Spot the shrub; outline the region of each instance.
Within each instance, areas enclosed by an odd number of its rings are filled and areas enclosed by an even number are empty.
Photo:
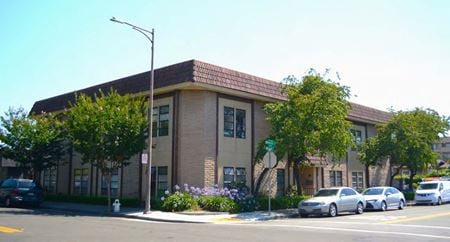
[[[403,192],[404,195],[406,200],[409,201],[414,200],[414,195],[415,195],[413,191],[407,191]]]
[[[276,197],[271,199],[271,209],[280,209],[297,208],[299,202],[310,197],[311,196],[305,195],[293,195],[291,196],[284,196]],[[266,196],[261,196],[259,197],[258,198],[258,202],[261,210],[268,210],[268,197]]]
[[[197,199],[198,204],[201,208],[209,211],[228,212],[235,212],[238,208],[237,204],[231,199],[227,197],[207,196],[202,196]]]
[[[179,211],[190,210],[194,210],[198,209],[198,205],[196,201],[190,194],[178,191],[173,194],[169,195],[166,199],[165,197],[164,200],[162,204],[161,209],[165,211]]]

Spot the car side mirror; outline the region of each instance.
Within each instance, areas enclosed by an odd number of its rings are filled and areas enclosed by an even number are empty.
[[[393,194],[391,192],[387,192],[386,195],[387,196],[389,196]]]
[[[347,195],[345,194],[340,194],[340,197],[345,197]]]

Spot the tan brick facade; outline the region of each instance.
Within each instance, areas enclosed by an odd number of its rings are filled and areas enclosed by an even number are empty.
[[[167,185],[170,190],[175,184],[186,184],[202,187],[217,184],[222,187],[224,182],[224,167],[245,168],[245,179],[248,186],[258,190],[257,192],[267,193],[269,178],[272,185],[270,189],[272,195],[277,194],[277,169],[284,169],[284,180],[285,188],[294,183],[292,175],[292,169],[287,162],[287,158],[283,157],[271,174],[263,172],[265,168],[259,163],[253,164],[258,143],[268,137],[270,130],[263,107],[266,102],[284,101],[286,97],[280,91],[279,83],[194,60],[163,68],[157,71],[158,80],[155,80],[155,96],[154,106],[169,105],[169,135],[152,138],[156,147],[153,150],[152,167],[167,167],[168,176]],[[352,172],[364,173],[363,186],[387,184],[389,171],[388,165],[371,168],[368,175],[365,168],[357,159],[357,152],[349,149],[346,157],[337,164],[320,165],[316,164],[302,170],[301,181],[308,193],[312,193],[322,187],[330,187],[330,170],[342,172],[342,185],[352,186]],[[100,195],[101,173],[89,165],[82,165],[79,154],[74,153],[71,166],[67,163],[58,167],[58,193],[73,194],[73,170],[79,168],[89,168],[88,195]],[[140,165],[140,154],[136,154],[130,161],[130,165],[119,171],[120,183],[120,194],[124,197],[145,197],[146,177],[146,165]],[[376,135],[375,123],[384,122],[391,117],[385,112],[352,103],[349,119],[353,121],[353,129],[361,133],[362,139]],[[245,138],[231,137],[224,135],[224,107],[245,111]],[[147,95],[148,86],[140,74],[111,82],[107,85],[123,88],[122,92],[137,95]],[[65,94],[54,98],[37,102],[33,108],[34,111],[49,111],[60,110],[73,95]],[[99,89],[95,86],[82,90],[90,95]],[[370,181],[366,184],[367,174]],[[123,85],[125,81],[131,85]]]

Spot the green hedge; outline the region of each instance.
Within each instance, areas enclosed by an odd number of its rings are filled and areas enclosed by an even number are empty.
[[[162,204],[161,209],[165,211],[169,211],[173,212],[189,210],[197,210],[198,208],[198,204],[197,202],[190,194],[181,192],[177,192],[165,198]]]
[[[415,200],[414,199],[415,193],[411,191],[407,191],[403,192],[404,195],[406,200],[409,201]]]
[[[91,196],[69,195],[63,195],[48,194],[44,195],[44,200],[49,201],[59,202],[80,203],[99,205],[107,205],[107,197],[99,196],[93,197],[95,196],[89,197]],[[128,207],[140,207],[141,203],[138,198],[121,198],[120,200],[121,206]],[[117,198],[111,198],[111,201],[113,201]]]
[[[197,201],[199,206],[203,209],[208,211],[225,212],[236,212],[238,209],[238,205],[231,199],[227,197],[206,196],[202,196],[197,199]]]
[[[292,196],[286,196],[276,197],[271,199],[271,209],[280,209],[297,208],[299,202],[311,197],[312,196],[306,195],[294,195]],[[268,208],[268,197],[264,196],[261,196],[257,198],[258,202],[261,210],[267,210]]]

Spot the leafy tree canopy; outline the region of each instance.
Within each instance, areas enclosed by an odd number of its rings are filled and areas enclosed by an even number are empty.
[[[148,106],[143,98],[133,98],[128,95],[124,96],[119,95],[115,90],[111,90],[107,95],[100,90],[98,95],[93,98],[83,94],[76,96],[76,103],[68,110],[67,126],[70,139],[73,143],[74,149],[82,155],[82,160],[85,164],[91,162],[102,170],[114,169],[128,164],[126,161],[136,154],[142,151],[145,147],[147,124],[146,114]]]
[[[436,163],[438,156],[432,149],[432,144],[439,140],[440,135],[444,135],[450,127],[448,118],[439,116],[436,111],[429,109],[421,109],[417,108],[411,111],[399,111],[394,113],[390,121],[378,127],[378,135],[372,140],[376,140],[376,143],[367,143],[360,155],[363,159],[390,158],[391,165],[395,165],[401,167],[407,167],[410,171],[411,177],[423,170]]]
[[[83,163],[90,163],[99,168],[102,174],[106,177],[108,200],[108,209],[111,205],[111,196],[110,192],[111,174],[114,170],[120,168],[129,164],[128,159],[142,151],[145,147],[147,135],[147,114],[148,106],[144,99],[127,95],[123,96],[119,95],[116,91],[112,89],[106,94],[99,90],[99,95],[96,95],[92,98],[83,94],[76,96],[76,103],[68,110],[67,125],[69,136],[75,150],[80,153]]]
[[[353,137],[350,131],[351,124],[347,119],[347,117],[350,106],[348,100],[350,93],[349,88],[324,77],[316,73],[312,70],[300,80],[292,76],[285,78],[282,85],[282,91],[287,97],[287,101],[267,104],[265,108],[271,127],[271,137],[277,141],[276,154],[287,154],[289,160],[296,167],[308,161],[308,155],[325,157],[326,156],[331,156],[338,159],[344,156],[348,148],[353,142]],[[298,185],[300,180],[296,174],[295,175]],[[298,169],[293,169],[293,172],[298,172]]]
[[[52,113],[43,113],[39,115],[28,116],[26,112],[21,108],[17,109],[10,108],[1,119],[0,138],[0,151],[2,156],[16,161],[21,166],[31,168],[34,173],[34,178],[39,178],[40,172],[44,169],[54,166],[59,162],[65,152],[64,145],[64,135],[62,123]]]

